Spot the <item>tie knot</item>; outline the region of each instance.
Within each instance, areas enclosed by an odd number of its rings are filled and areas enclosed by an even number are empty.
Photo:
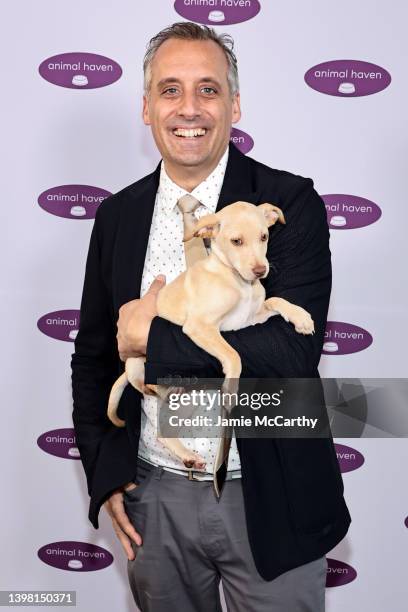
[[[193,213],[200,204],[200,201],[190,194],[186,194],[177,201],[177,205],[183,214],[188,213]]]

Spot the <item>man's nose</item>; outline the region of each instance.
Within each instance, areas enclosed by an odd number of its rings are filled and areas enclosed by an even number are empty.
[[[266,269],[266,265],[256,265],[253,269],[252,267],[252,272],[256,275],[254,276],[260,277],[265,273]]]
[[[178,114],[188,118],[192,118],[200,115],[200,109],[199,102],[195,94],[184,94],[180,100],[180,104],[178,110]]]

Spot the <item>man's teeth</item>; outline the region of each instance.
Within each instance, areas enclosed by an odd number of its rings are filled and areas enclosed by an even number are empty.
[[[186,137],[192,137],[201,136],[205,135],[205,134],[207,130],[205,129],[199,128],[197,129],[176,129],[172,132],[177,136]]]

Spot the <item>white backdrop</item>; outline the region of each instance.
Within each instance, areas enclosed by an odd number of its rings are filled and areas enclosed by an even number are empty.
[[[329,316],[331,333],[328,342],[352,332],[356,334],[329,346],[321,360],[320,375],[330,377],[406,377],[406,190],[407,6],[403,0],[329,3],[322,0],[282,2],[264,0],[255,16],[257,0],[184,0],[183,17],[176,12],[173,0],[125,1],[114,3],[105,0],[63,3],[42,0],[36,3],[9,2],[6,16],[11,20],[2,37],[4,177],[5,192],[2,205],[3,317],[4,392],[2,439],[2,551],[0,589],[77,590],[78,611],[135,609],[127,584],[125,556],[103,510],[98,532],[87,521],[88,501],[84,474],[72,440],[70,362],[93,214],[101,197],[114,192],[152,171],[160,159],[149,131],[141,122],[142,58],[147,40],[170,23],[219,10],[215,29],[233,34],[239,63],[243,117],[237,128],[249,134],[255,144],[249,154],[268,165],[313,178],[317,191],[343,214],[330,212],[333,265],[333,289]],[[327,611],[405,611],[408,593],[406,584],[408,492],[406,484],[407,447],[406,440],[339,440],[335,441],[353,448],[365,458],[360,468],[349,459],[350,471],[344,472],[345,494],[353,520],[347,537],[329,554]],[[85,559],[82,568],[68,567],[69,541],[77,559],[85,547],[105,562],[90,569]],[[311,68],[317,88],[307,83],[304,76]],[[337,76],[335,60],[346,60]],[[63,61],[80,66],[60,68]],[[69,52],[76,55],[51,59]]]

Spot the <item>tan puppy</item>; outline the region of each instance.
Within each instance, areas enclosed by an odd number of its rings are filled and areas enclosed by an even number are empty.
[[[199,346],[220,361],[225,377],[223,391],[231,392],[230,381],[234,382],[241,376],[241,360],[239,355],[223,338],[220,331],[237,330],[247,326],[265,322],[269,317],[279,314],[288,322],[292,323],[298,333],[307,334],[315,333],[313,321],[308,312],[282,298],[272,297],[265,301],[265,290],[259,279],[267,277],[269,270],[269,265],[266,255],[268,239],[268,227],[278,222],[285,223],[283,213],[277,206],[266,203],[257,206],[246,202],[236,202],[225,207],[218,212],[201,218],[194,227],[194,233],[184,237],[184,241],[197,237],[211,239],[211,255],[197,262],[160,290],[157,299],[157,315],[183,327],[184,332]],[[113,386],[109,399],[108,416],[115,425],[124,426],[125,422],[118,418],[116,413],[120,398],[128,381],[141,392],[165,397],[169,390],[162,387],[144,384],[144,357],[126,359],[125,371]],[[204,459],[194,452],[187,449],[178,438],[158,438],[161,442],[189,468],[202,469],[206,466]]]

